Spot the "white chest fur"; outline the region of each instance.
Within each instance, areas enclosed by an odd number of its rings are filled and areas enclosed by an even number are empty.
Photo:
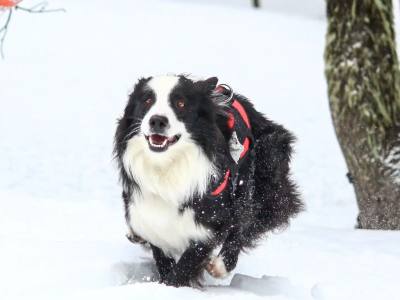
[[[187,209],[180,213],[177,207],[154,195],[147,194],[136,197],[129,208],[130,218],[130,224],[136,234],[163,250],[167,254],[177,259],[187,249],[191,240],[197,241],[206,239],[211,236],[211,231],[196,223],[194,219],[194,213],[191,209]]]
[[[186,140],[182,137],[180,141],[165,153],[153,153],[149,151],[147,143],[143,137],[135,137],[129,141],[123,158],[124,166],[128,173],[138,184],[140,191],[132,195],[132,201],[129,207],[130,225],[136,234],[175,258],[179,257],[189,245],[190,241],[200,241],[205,240],[211,236],[211,231],[200,225],[196,224],[193,210],[187,209],[180,213],[179,206],[186,201],[190,201],[194,194],[202,195],[206,192],[211,176],[215,173],[213,165],[204,154],[201,148],[192,142]]]

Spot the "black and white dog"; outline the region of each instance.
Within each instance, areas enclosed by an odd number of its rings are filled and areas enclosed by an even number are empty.
[[[130,97],[122,117],[119,121],[115,137],[115,152],[119,167],[130,239],[150,243],[162,283],[175,286],[185,286],[197,283],[204,269],[215,277],[222,277],[235,268],[242,249],[254,247],[256,243],[266,232],[288,225],[289,219],[303,208],[294,184],[289,177],[289,167],[293,137],[287,130],[265,118],[245,97],[230,93],[229,89],[217,85],[218,79],[212,78],[202,81],[196,81],[182,75],[174,76],[170,75],[139,79]],[[217,255],[213,257],[213,251],[218,247],[222,247]]]

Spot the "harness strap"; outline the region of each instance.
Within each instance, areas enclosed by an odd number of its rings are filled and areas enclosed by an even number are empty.
[[[216,196],[220,194],[224,189],[225,191],[226,186],[227,186],[230,174],[230,170],[228,169],[225,174],[223,182],[211,193],[212,196]]]
[[[234,100],[232,104],[232,108],[233,107],[237,110],[244,121],[247,127],[248,128],[250,129],[251,128],[247,113],[246,112],[241,103],[235,99]]]
[[[240,117],[243,121],[248,130],[251,130],[251,125],[247,114],[244,108],[240,102],[236,99],[232,99],[230,103],[231,108],[237,111]],[[217,196],[224,191],[228,184],[231,173],[231,171],[229,168],[225,173],[223,181],[220,184],[211,194],[213,196]],[[249,150],[250,146],[250,139],[247,135],[243,141],[242,145],[243,149],[240,154],[240,160],[244,157]],[[230,130],[235,131],[235,122],[236,124],[235,116],[233,112],[228,112],[228,118],[227,125]],[[223,93],[227,91],[224,86],[219,86],[216,88],[216,92]]]

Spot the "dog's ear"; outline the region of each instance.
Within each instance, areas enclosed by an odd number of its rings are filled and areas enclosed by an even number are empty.
[[[207,79],[202,81],[197,81],[196,84],[200,89],[206,92],[210,92],[214,90],[216,87],[218,82],[218,78],[216,77],[211,77]]]
[[[207,88],[211,90],[214,90],[216,87],[218,83],[218,78],[216,77],[211,77],[207,79],[204,82],[204,83],[206,87]]]

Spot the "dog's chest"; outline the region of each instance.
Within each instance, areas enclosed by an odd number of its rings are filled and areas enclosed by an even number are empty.
[[[177,206],[162,199],[158,195],[142,193],[144,195],[136,196],[129,208],[130,224],[135,233],[152,244],[162,249],[166,254],[175,258],[179,257],[188,247],[191,241],[201,241],[211,237],[211,231],[201,225],[196,223],[194,213],[192,209],[185,209],[182,213]]]

